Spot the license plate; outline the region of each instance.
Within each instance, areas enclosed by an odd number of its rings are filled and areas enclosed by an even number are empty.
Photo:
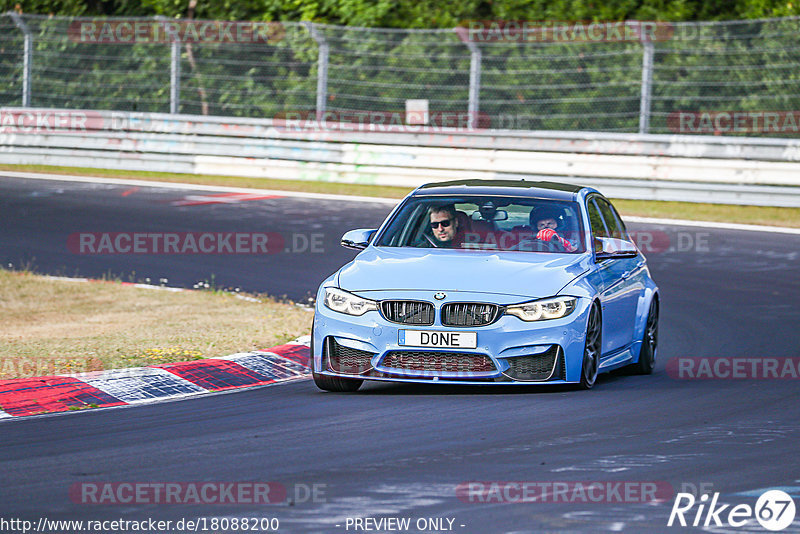
[[[462,348],[473,349],[477,347],[477,332],[429,331],[407,330],[399,330],[399,344],[404,346],[427,347],[450,348]]]

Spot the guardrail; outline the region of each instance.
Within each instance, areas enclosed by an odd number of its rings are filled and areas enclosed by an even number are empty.
[[[468,178],[539,179],[588,184],[615,198],[664,200],[800,207],[800,141],[779,139],[566,132],[532,132],[481,130],[397,125],[320,124],[315,122],[102,111],[52,110],[29,108],[0,108],[0,163],[50,165],[360,183],[414,187],[426,182]]]

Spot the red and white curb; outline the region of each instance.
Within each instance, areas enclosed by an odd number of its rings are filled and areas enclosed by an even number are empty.
[[[276,384],[308,377],[310,336],[305,336],[295,341],[265,350],[234,354],[230,356],[152,366],[55,376],[0,380],[0,419],[95,408],[141,404],[235,389]]]

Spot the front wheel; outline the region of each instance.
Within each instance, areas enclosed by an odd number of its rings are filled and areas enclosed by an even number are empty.
[[[319,374],[314,372],[312,367],[312,376],[316,386],[320,389],[333,392],[354,392],[358,390],[362,384],[364,380],[357,379],[334,377]]]
[[[310,360],[309,365],[312,377],[316,386],[322,390],[334,392],[354,392],[358,390],[362,384],[364,380],[325,376],[314,372],[314,321],[312,321],[310,351]]]
[[[586,339],[581,371],[580,388],[589,390],[594,386],[598,373],[601,350],[601,342],[602,322],[599,309],[597,305],[593,304],[589,313],[589,317],[587,322]]]

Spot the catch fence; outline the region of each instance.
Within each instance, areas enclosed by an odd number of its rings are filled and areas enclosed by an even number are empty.
[[[470,128],[795,137],[800,133],[800,18],[698,23],[611,22],[607,23],[471,21],[461,28],[420,30],[346,27],[307,23],[261,23],[198,21],[150,18],[74,18],[8,13],[0,15],[0,104],[4,106],[67,109],[84,109],[258,118],[309,117],[352,122],[355,115],[366,121],[405,119],[408,101],[427,100],[427,121],[466,120]]]

